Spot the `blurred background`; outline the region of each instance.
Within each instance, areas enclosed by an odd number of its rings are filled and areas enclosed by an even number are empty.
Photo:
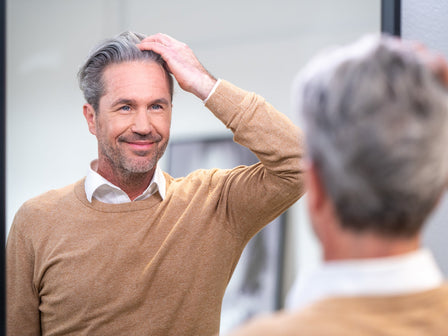
[[[216,77],[225,79],[249,91],[253,91],[265,97],[268,101],[298,124],[298,117],[291,112],[290,87],[296,74],[311,57],[323,49],[333,45],[349,43],[367,33],[379,33],[381,29],[381,0],[229,0],[225,1],[193,0],[186,1],[176,0],[153,1],[147,0],[7,0],[7,109],[6,220],[8,232],[15,213],[23,202],[50,189],[61,187],[79,180],[86,174],[90,161],[96,158],[96,139],[89,133],[82,113],[83,97],[78,87],[76,75],[90,49],[101,40],[129,30],[150,34],[161,32],[168,34],[188,44],[205,67]],[[262,298],[271,301],[262,309],[269,310],[281,308],[293,280],[319,263],[320,251],[310,230],[303,197],[275,225],[283,227],[281,231],[267,235],[279,247],[270,276],[276,277],[274,297]],[[231,139],[231,135],[225,128],[203,105],[201,101],[176,87],[174,99],[171,144],[161,164],[163,169],[169,171],[180,164],[170,152],[183,145],[203,146],[211,141]],[[417,39],[447,55],[448,3],[435,0],[424,1],[408,0],[401,3],[401,33],[403,37]],[[448,275],[448,251],[444,241],[447,236],[448,200],[445,196],[425,232],[425,244],[432,248],[444,272]],[[226,331],[240,322],[246,308],[236,302],[238,294],[223,306],[222,330]],[[213,165],[214,148],[211,155],[199,162]],[[237,315],[228,313],[231,308],[240,310]]]

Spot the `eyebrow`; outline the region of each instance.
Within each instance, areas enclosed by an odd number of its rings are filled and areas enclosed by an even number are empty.
[[[110,105],[113,107],[119,105],[135,105],[135,100],[122,98],[119,98]]]
[[[167,99],[163,98],[159,98],[152,102],[152,104],[158,104],[169,105],[170,103]]]
[[[113,107],[114,107],[118,105],[132,105],[130,106],[136,105],[136,100],[132,99],[123,98],[119,98],[110,105]],[[150,102],[151,106],[153,104],[158,104],[169,105],[169,101],[167,99],[163,98],[159,98]]]

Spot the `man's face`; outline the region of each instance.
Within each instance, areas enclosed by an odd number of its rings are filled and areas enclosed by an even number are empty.
[[[94,110],[87,103],[84,108],[84,113],[88,122],[90,131],[98,138],[98,171],[109,180],[113,180],[116,175],[154,172],[158,160],[163,154],[168,143],[171,119],[171,98],[167,76],[163,68],[155,62],[132,61],[108,66],[103,73],[103,79],[105,86],[105,94],[100,98],[98,111],[92,115],[89,109]]]

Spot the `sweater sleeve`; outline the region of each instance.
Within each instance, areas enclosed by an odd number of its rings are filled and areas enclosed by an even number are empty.
[[[226,81],[221,81],[215,92],[208,100],[206,105],[234,134],[234,141],[248,148],[256,155],[260,162],[251,167],[237,168],[231,171],[225,184],[221,205],[228,218],[228,222],[238,234],[249,238],[264,226],[278,216],[296,201],[304,193],[303,178],[303,144],[301,131],[283,114],[279,112],[260,96],[240,89]]]
[[[7,314],[7,335],[40,335],[39,297],[37,291],[34,287],[34,255],[30,240],[21,233],[20,229],[22,222],[23,209],[17,213],[10,231],[8,238],[6,250],[7,302],[6,306]]]

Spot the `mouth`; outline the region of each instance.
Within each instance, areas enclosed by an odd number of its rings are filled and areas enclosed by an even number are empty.
[[[132,142],[126,142],[126,143],[129,147],[135,151],[141,152],[144,151],[148,151],[152,149],[155,145],[156,144],[155,142],[143,141],[134,141]]]

